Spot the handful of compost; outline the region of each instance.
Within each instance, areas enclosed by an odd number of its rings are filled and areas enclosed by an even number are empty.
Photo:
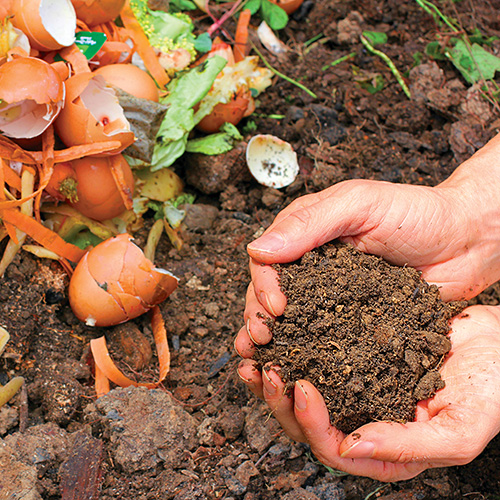
[[[347,434],[372,421],[390,421],[405,422],[414,420],[417,402],[431,397],[445,385],[437,369],[452,346],[447,337],[450,319],[462,311],[465,302],[446,303],[441,300],[438,288],[425,282],[414,268],[393,266],[377,256],[363,254],[348,244],[328,244],[305,254],[299,261],[275,266],[279,275],[281,289],[288,299],[284,314],[269,325],[273,336],[269,345],[258,347],[255,357],[260,367],[268,364],[280,367],[280,375],[290,388],[299,379],[307,379],[316,386],[323,396],[329,410],[331,424]]]

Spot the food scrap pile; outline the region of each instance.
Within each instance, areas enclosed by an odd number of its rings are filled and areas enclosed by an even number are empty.
[[[153,264],[155,249],[163,230],[177,249],[183,244],[177,232],[184,214],[178,205],[193,201],[193,195],[184,192],[183,180],[169,167],[188,150],[218,154],[230,150],[241,137],[235,125],[255,110],[254,98],[271,84],[272,70],[259,66],[259,58],[249,54],[248,28],[252,12],[238,1],[224,19],[216,20],[206,32],[196,34],[193,19],[185,12],[169,10],[168,3],[153,8],[144,0],[7,0],[0,7],[0,236],[3,251],[0,261],[1,276],[20,250],[58,261],[71,278],[68,298],[76,316],[90,326],[109,326],[122,323],[150,311],[160,359],[160,383],[168,371],[168,345],[158,305],[177,287],[177,277]],[[96,366],[97,393],[106,392],[109,379],[123,386],[131,384],[110,361],[103,338],[91,344]],[[144,251],[133,242],[133,233],[143,226],[145,213],[155,219]],[[220,28],[229,15],[238,17],[234,38]],[[201,2],[191,7],[206,17],[208,5]]]

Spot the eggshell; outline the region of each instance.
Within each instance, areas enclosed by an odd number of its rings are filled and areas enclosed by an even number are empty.
[[[102,75],[108,84],[113,85],[136,97],[158,102],[159,98],[159,91],[153,78],[145,71],[133,64],[110,64],[101,67],[94,71],[94,74]]]
[[[109,326],[125,322],[146,312],[155,305],[161,302],[174,291],[178,283],[178,279],[167,271],[156,268],[152,262],[145,257],[142,251],[128,234],[120,234],[101,243],[87,253],[78,264],[72,276],[69,287],[69,301],[75,315],[90,326]]]
[[[114,20],[117,18],[125,3],[125,0],[71,0],[76,12],[77,17],[90,27],[99,24]]]
[[[250,105],[253,104],[253,100],[249,92],[238,92],[233,98],[233,99],[226,103],[219,103],[215,106],[210,114],[206,116],[197,124],[196,128],[205,133],[213,133],[218,131],[223,124],[227,122],[236,125],[240,122],[242,118],[248,115],[247,111]]]
[[[28,139],[39,136],[56,118],[63,107],[65,90],[64,84],[59,75],[50,65],[41,59],[30,57],[20,57],[7,62],[0,66],[0,98],[3,102],[0,106],[0,131],[10,137]]]
[[[120,146],[115,150],[110,151],[105,155],[117,154],[134,142],[135,138],[114,90],[107,85],[103,77],[89,72],[76,74],[66,81],[66,97],[64,107],[55,123],[56,132],[61,139],[68,147],[72,146],[112,140],[120,141]]]
[[[104,157],[88,156],[71,162],[76,176],[78,201],[69,203],[82,214],[95,220],[101,221],[113,218],[118,216],[124,212],[126,208],[119,190],[114,179],[111,169],[111,157]],[[133,194],[135,182],[132,171],[124,157],[120,155],[121,168],[122,168],[126,184]]]
[[[299,173],[299,167],[296,154],[289,143],[278,138],[272,135],[256,135],[248,142],[246,152],[246,159],[249,170],[254,177],[260,184],[278,189],[287,186],[293,182]]]
[[[271,2],[276,4],[284,10],[289,15],[296,11],[301,5],[303,2],[303,0],[271,0]]]
[[[73,6],[70,0],[13,0],[11,11],[13,15],[12,20],[13,25],[18,28],[29,37],[31,46],[37,50],[44,51],[57,50],[73,44],[75,40],[76,22],[76,14]]]
[[[0,19],[4,19],[11,15],[13,0],[2,0],[1,4],[0,5]]]

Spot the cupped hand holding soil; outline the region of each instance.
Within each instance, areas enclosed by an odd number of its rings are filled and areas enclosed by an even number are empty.
[[[274,320],[264,319],[272,334],[272,339],[268,344],[258,347],[253,357],[257,362],[257,370],[267,365],[280,367],[280,374],[288,390],[292,389],[296,381],[307,378],[321,392],[330,412],[332,425],[347,434],[372,421],[388,421],[406,422],[414,420],[417,402],[433,396],[436,391],[445,387],[437,369],[452,346],[448,338],[449,320],[465,307],[464,302],[446,303],[440,299],[438,287],[428,285],[414,268],[390,265],[379,257],[363,254],[348,244],[327,244],[304,255],[299,261],[274,266],[278,273],[281,289],[288,300],[283,314]]]

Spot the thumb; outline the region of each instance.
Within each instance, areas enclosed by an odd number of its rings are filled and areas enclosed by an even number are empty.
[[[425,462],[432,463],[434,467],[440,467],[466,464],[479,455],[494,434],[489,436],[488,427],[481,416],[450,405],[434,417],[427,421],[412,422],[404,424],[394,422],[372,423],[363,426],[345,438],[340,446],[339,451],[342,458],[369,458],[385,462],[400,463]]]

